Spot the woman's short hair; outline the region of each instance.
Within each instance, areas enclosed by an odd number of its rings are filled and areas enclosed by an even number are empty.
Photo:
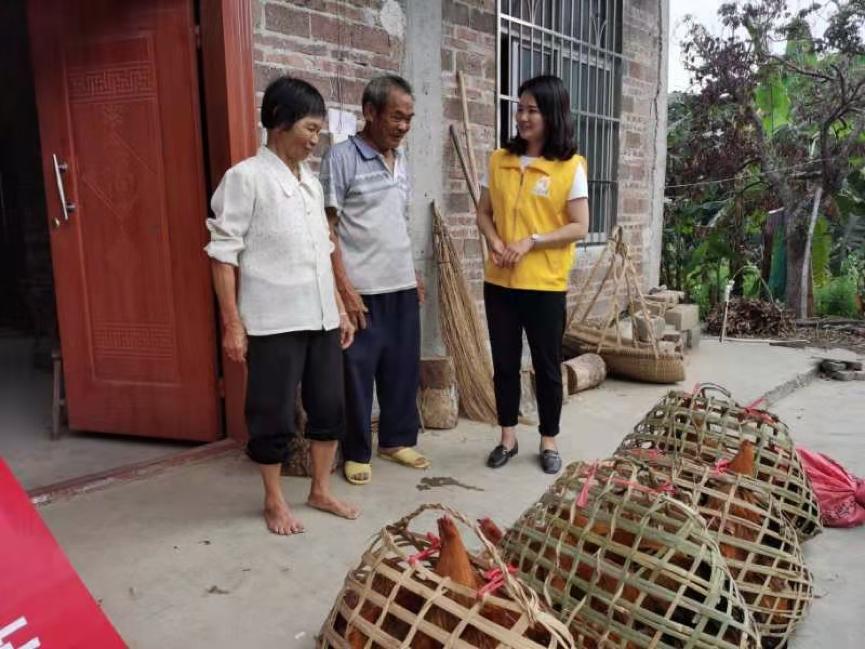
[[[322,117],[326,115],[325,101],[319,91],[311,84],[303,80],[286,76],[282,76],[270,82],[265,91],[261,107],[261,122],[264,127],[269,130],[277,128],[290,129],[297,121],[309,116]]]
[[[369,103],[378,114],[386,107],[391,91],[396,90],[403,92],[413,97],[413,90],[408,81],[397,75],[390,74],[376,77],[371,80],[365,87],[362,97],[361,105],[364,109]]]
[[[561,79],[552,75],[541,75],[525,81],[519,88],[518,95],[521,96],[525,93],[531,94],[535,99],[544,123],[545,140],[541,153],[543,157],[552,160],[567,160],[576,154],[574,119],[570,111],[570,100],[568,92]],[[525,155],[528,143],[518,134],[504,146],[508,151],[516,155]]]

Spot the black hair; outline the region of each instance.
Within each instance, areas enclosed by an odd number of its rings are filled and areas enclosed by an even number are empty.
[[[384,75],[373,78],[366,86],[363,93],[361,105],[364,109],[368,104],[372,105],[376,112],[381,112],[386,106],[392,90],[399,90],[413,97],[413,90],[408,81],[397,75],[389,74],[391,75]]]
[[[325,101],[319,91],[311,84],[303,80],[286,76],[281,76],[270,82],[265,91],[261,107],[261,122],[264,127],[269,130],[277,128],[290,129],[297,121],[309,116],[322,117],[326,115]]]
[[[541,75],[525,81],[519,88],[518,95],[521,96],[525,93],[531,94],[535,99],[544,122],[545,138],[541,153],[544,158],[551,160],[567,160],[577,153],[574,123],[570,110],[570,99],[567,89],[560,78],[550,75]],[[525,155],[528,143],[518,134],[504,146],[511,153],[517,155]]]

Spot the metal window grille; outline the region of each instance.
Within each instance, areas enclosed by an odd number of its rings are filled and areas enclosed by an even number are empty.
[[[586,243],[597,244],[605,241],[615,221],[618,195],[618,165],[622,56],[622,0],[499,0],[498,41],[498,129],[500,145],[515,135],[514,114],[518,100],[517,91],[522,82],[539,74],[553,74],[562,78],[570,94],[579,152],[587,158],[589,174],[590,233]]]

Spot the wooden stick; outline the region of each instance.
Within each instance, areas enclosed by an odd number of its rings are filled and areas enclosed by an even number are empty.
[[[470,195],[476,211],[477,211],[479,203],[479,197],[476,186],[471,183],[470,176],[470,171],[467,165],[466,159],[457,134],[455,126],[451,124],[449,129],[450,135],[466,181]],[[488,255],[486,243],[480,228],[476,228],[483,261],[486,262]]]
[[[450,135],[468,187],[469,193],[472,200],[476,210],[479,202],[479,197],[475,185],[471,182],[470,173],[465,155],[462,149],[455,126],[451,124],[449,129]]]
[[[473,144],[470,129],[469,115],[467,97],[464,76],[462,70],[457,70],[457,76],[462,106],[464,135],[466,142],[467,155],[471,177],[471,182],[475,188],[475,193],[479,196],[480,193],[478,188],[479,182],[477,165],[473,149]]]

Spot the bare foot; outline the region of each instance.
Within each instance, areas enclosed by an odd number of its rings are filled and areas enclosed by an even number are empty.
[[[280,499],[271,501],[266,500],[265,505],[264,514],[268,529],[272,532],[279,535],[290,535],[305,532],[303,524],[293,514],[285,501]]]
[[[328,495],[313,495],[311,494],[308,499],[307,504],[312,507],[347,519],[354,520],[359,516],[359,509],[355,506],[339,500],[332,496]]]

